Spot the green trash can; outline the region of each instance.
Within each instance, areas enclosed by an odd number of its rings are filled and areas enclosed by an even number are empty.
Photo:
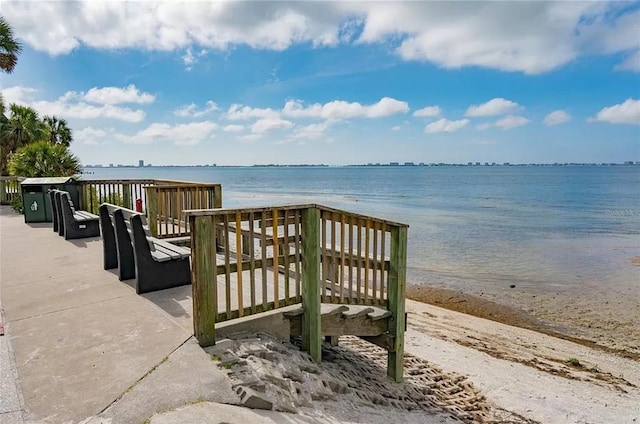
[[[71,177],[49,177],[45,178],[28,178],[22,181],[21,186],[23,201],[25,223],[36,222],[52,222],[52,210],[48,190],[53,189],[63,190],[69,192],[75,207],[79,206],[79,192],[77,182]]]

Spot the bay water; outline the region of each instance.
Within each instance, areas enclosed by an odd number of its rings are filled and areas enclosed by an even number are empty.
[[[316,203],[409,224],[408,259],[408,284],[426,284],[471,292],[499,292],[513,285],[536,292],[582,293],[593,288],[636,293],[640,286],[640,268],[636,263],[640,254],[640,166],[373,166],[369,167],[201,167],[87,168],[86,179],[155,178],[222,183],[224,207],[267,206],[300,203]]]

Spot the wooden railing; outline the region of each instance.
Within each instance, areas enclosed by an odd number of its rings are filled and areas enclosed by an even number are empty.
[[[156,180],[156,184],[145,187],[147,203],[147,216],[149,224],[156,222],[156,226],[150,225],[150,229],[153,235],[159,238],[188,236],[190,232],[190,225],[183,211],[190,209],[212,209],[222,207],[222,190],[220,184],[212,184],[181,182],[174,182],[163,180]]]
[[[130,179],[125,180],[79,180],[80,202],[80,208],[96,214],[101,203],[110,203],[130,209],[135,209],[136,199],[142,199],[143,211],[146,213],[147,200],[144,188],[156,184],[155,180],[149,179]]]
[[[296,205],[279,207],[240,209],[195,210],[185,211],[189,218],[191,232],[194,334],[202,346],[215,344],[215,323],[265,311],[301,302],[304,310],[303,346],[316,360],[320,361],[320,304],[328,303],[376,305],[386,307],[391,313],[389,332],[394,338],[393,361],[390,356],[390,367],[401,376],[403,344],[407,229],[406,225],[317,205]]]
[[[16,196],[20,196],[21,191],[20,182],[25,179],[21,177],[4,176],[0,176],[0,204],[10,204]]]
[[[150,230],[155,237],[162,238],[185,236],[189,235],[190,228],[187,219],[182,211],[186,209],[203,208],[218,208],[222,206],[222,190],[220,184],[212,184],[178,181],[151,179],[129,179],[125,180],[78,180],[79,190],[80,208],[96,214],[100,204],[105,202],[131,209],[136,209],[136,201],[140,198],[142,205],[142,212],[146,214]]]

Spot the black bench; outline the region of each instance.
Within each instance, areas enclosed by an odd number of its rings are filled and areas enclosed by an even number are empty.
[[[191,284],[190,250],[155,238],[150,234],[144,215],[128,209],[114,205],[103,203],[100,207],[100,219],[103,230],[104,269],[112,269],[118,267],[120,281],[135,278],[136,282],[135,287],[138,294]]]
[[[50,196],[51,213],[53,225],[53,231],[57,233],[58,233],[59,229],[59,224],[58,213],[59,207],[58,209],[55,196],[55,192],[59,190],[55,189],[50,189],[48,192],[49,198]]]
[[[59,197],[59,205],[62,212],[62,219],[58,224],[62,229],[65,240],[93,237],[100,236],[99,217],[86,211],[75,210],[69,193],[65,191],[59,191],[54,195]]]

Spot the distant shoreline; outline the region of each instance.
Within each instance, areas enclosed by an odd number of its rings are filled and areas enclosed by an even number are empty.
[[[99,165],[85,165],[82,169],[124,169],[173,168],[306,168],[364,168],[387,167],[411,168],[418,167],[471,167],[475,168],[480,167],[640,167],[640,161],[622,163],[513,163],[505,163],[501,164],[495,163],[486,163],[482,164],[478,163],[471,164],[455,163],[408,163],[370,164],[355,164],[339,165],[317,164],[264,164],[242,165],[221,165],[213,164],[191,165],[126,165],[120,164],[111,166]]]

